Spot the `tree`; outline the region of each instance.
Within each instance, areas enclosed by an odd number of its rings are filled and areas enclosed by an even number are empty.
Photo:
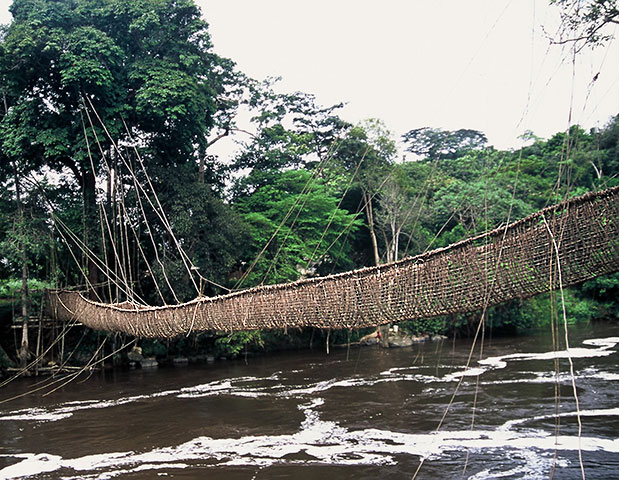
[[[282,171],[289,168],[311,168],[321,162],[327,162],[337,151],[340,139],[351,126],[339,118],[335,112],[343,106],[340,104],[324,107],[317,104],[313,95],[300,92],[289,94],[279,94],[273,91],[271,82],[267,81],[255,88],[249,106],[256,114],[251,118],[255,131],[248,140],[241,143],[242,147],[232,166],[232,171],[244,172],[236,181],[232,195],[237,198],[250,194],[256,189],[267,184]]]
[[[551,4],[556,4],[560,8],[562,24],[559,38],[554,43],[572,43],[577,51],[588,45],[594,47],[606,43],[614,37],[612,26],[619,24],[619,7],[616,0],[551,0]]]
[[[350,269],[350,244],[345,233],[354,233],[361,222],[353,215],[338,206],[338,199],[331,195],[324,184],[307,170],[288,170],[277,175],[271,184],[260,187],[251,195],[240,200],[236,206],[249,226],[252,240],[247,249],[244,270],[247,281],[242,282],[247,285],[288,282],[306,276]]]
[[[182,164],[205,153],[208,135],[218,108],[217,97],[225,92],[226,73],[232,65],[212,53],[206,24],[193,0],[15,0],[11,7],[13,18],[0,43],[0,77],[4,109],[0,114],[0,149],[7,158],[20,164],[20,168],[26,173],[46,167],[59,173],[70,172],[73,182],[82,191],[86,224],[91,232],[97,231],[96,192],[97,177],[111,172],[101,161],[102,155],[110,162],[116,155],[112,142],[138,146],[146,161],[171,166]],[[96,266],[91,262],[88,268],[92,283],[96,283]],[[88,146],[97,153],[97,143],[101,154],[91,158]],[[87,243],[92,243],[88,229],[84,234]],[[103,130],[103,125],[109,130],[109,137]]]
[[[390,177],[385,183],[378,196],[379,204],[380,208],[376,215],[376,225],[381,231],[384,241],[385,246],[386,262],[389,263],[398,260],[400,249],[400,239],[403,229],[412,224],[414,218],[412,214],[412,210],[414,203],[404,191],[403,186],[393,178]]]
[[[365,213],[367,230],[369,235],[374,265],[380,265],[381,259],[376,231],[375,208],[378,202],[377,196],[390,172],[395,158],[396,148],[390,133],[381,121],[374,119],[370,119],[352,128],[342,140],[337,150],[336,161],[344,168],[348,175],[354,175],[354,185],[356,192],[361,196],[357,207]]]
[[[197,165],[191,163],[176,167],[173,175],[165,176],[165,168],[161,167],[152,172],[156,179],[154,185],[174,235],[182,244],[184,252],[203,279],[197,281],[201,295],[211,295],[227,293],[216,285],[226,285],[228,275],[238,261],[243,252],[243,247],[251,241],[248,234],[248,229],[241,217],[230,205],[225,204],[210,185],[199,181],[196,177]],[[156,226],[153,233],[159,240],[157,244],[161,258],[161,264],[157,264],[154,248],[144,227],[139,226],[145,221],[137,215],[133,219],[137,229],[141,232],[139,240],[155,273],[155,278],[142,278],[138,285],[151,303],[159,301],[151,284],[152,280],[157,282],[168,302],[172,302],[175,297],[182,302],[195,297],[197,293],[183,262],[181,255],[169,233],[159,232],[160,222],[155,213],[148,211],[146,221],[151,225]],[[145,265],[140,270],[146,271]],[[168,276],[167,282],[163,274]],[[174,295],[170,295],[173,288]]]
[[[591,161],[595,168],[596,176],[603,182],[602,185],[608,187],[619,184],[619,179],[617,175],[619,171],[619,115],[615,115],[603,129],[594,131],[594,137],[598,140],[599,150],[599,154],[597,158],[592,158]]]
[[[435,179],[436,172],[429,164],[418,162],[405,162],[393,166],[389,176],[384,183],[378,194],[378,201],[376,217],[376,228],[381,234],[384,244],[385,258],[387,262],[397,261],[401,256],[409,254],[411,250],[415,253],[420,253],[427,246],[428,236],[422,225],[427,207],[427,202],[432,188],[436,188]]]
[[[389,131],[381,121],[376,119],[369,119],[352,128],[342,140],[337,150],[336,157],[337,162],[353,177],[355,190],[353,193],[361,193],[357,208],[361,212],[365,212],[367,230],[370,242],[374,265],[381,265],[381,259],[377,229],[377,219],[375,213],[375,208],[379,201],[378,195],[389,177],[397,150],[394,142]],[[385,347],[389,346],[388,334],[390,325],[384,325],[381,329],[381,344]]]
[[[533,211],[531,207],[521,200],[512,197],[512,192],[502,187],[496,182],[482,178],[474,182],[464,182],[456,180],[436,193],[436,198],[433,208],[437,215],[436,222],[437,230],[446,224],[449,230],[456,227],[468,237],[516,220],[525,216]],[[445,244],[462,239],[450,237],[448,242],[443,242]]]
[[[483,133],[476,130],[466,129],[462,129],[454,131],[445,131],[441,129],[426,127],[411,130],[403,135],[403,141],[407,146],[405,150],[421,157],[434,160],[438,158],[454,158],[470,150],[478,150],[484,148],[487,142],[487,138]]]
[[[0,256],[10,278],[20,278],[20,317],[22,326],[20,347],[17,354],[21,368],[25,367],[30,356],[28,324],[32,311],[32,299],[29,286],[32,274],[37,275],[42,273],[44,260],[49,252],[49,222],[44,204],[36,189],[32,189],[30,185],[25,184],[23,176],[16,163],[12,163],[13,171],[13,176],[2,184],[4,192],[8,191],[14,193],[9,201],[4,204],[5,208],[0,214],[0,224],[6,227],[0,240]]]

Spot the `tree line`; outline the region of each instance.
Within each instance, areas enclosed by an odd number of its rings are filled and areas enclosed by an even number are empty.
[[[43,287],[85,287],[94,298],[112,302],[135,300],[161,305],[187,301],[198,295],[217,295],[257,285],[285,282],[388,262],[437,248],[515,220],[562,199],[619,184],[619,116],[588,132],[577,125],[546,140],[526,131],[519,149],[504,151],[492,148],[483,132],[469,129],[450,131],[430,127],[414,128],[397,139],[378,118],[352,125],[339,115],[342,105],[322,106],[307,92],[279,93],[273,80],[259,82],[241,73],[232,61],[215,54],[200,9],[190,0],[71,0],[13,0],[13,23],[0,29],[0,205],[0,297],[4,298],[0,355],[24,362],[31,355],[27,330],[18,341],[10,332],[11,319],[37,315]],[[203,334],[165,346],[155,341],[144,345],[155,353],[211,349],[236,354],[251,343],[266,348],[312,342],[315,332],[256,332],[231,335]],[[568,295],[572,318],[616,317],[617,275],[590,282]],[[512,329],[537,325],[551,298],[535,298],[522,305],[506,304],[489,311],[489,325]],[[414,332],[467,331],[475,316],[405,322],[402,327]],[[212,154],[214,144],[232,135],[239,145],[230,159]],[[237,122],[241,112],[250,113],[250,128]]]

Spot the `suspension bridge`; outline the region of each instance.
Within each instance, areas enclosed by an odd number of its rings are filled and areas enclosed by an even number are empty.
[[[81,291],[53,291],[48,293],[47,308],[50,315],[62,321],[78,321],[92,329],[126,333],[138,337],[172,337],[194,331],[234,331],[291,327],[341,328],[360,328],[407,320],[476,311],[514,299],[529,297],[579,283],[602,275],[619,271],[619,187],[576,197],[539,211],[521,220],[449,246],[388,264],[284,284],[260,286],[215,297],[199,297],[186,303],[168,306],[146,306],[132,303],[108,304],[92,301]]]

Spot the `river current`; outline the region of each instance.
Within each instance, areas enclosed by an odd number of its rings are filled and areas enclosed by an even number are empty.
[[[482,351],[476,348],[467,369],[471,341],[441,341],[388,350],[371,347],[301,352],[267,355],[206,365],[96,373],[83,382],[73,382],[48,397],[33,394],[0,405],[0,479],[150,479],[154,478],[313,479],[412,478],[423,458],[417,479],[461,478],[474,479],[581,479],[580,452],[587,479],[619,478],[619,324],[570,328],[570,349],[554,348],[549,331],[513,338],[485,338]],[[34,380],[20,380],[0,389],[0,401],[31,389]],[[578,394],[578,410],[573,393],[573,380]],[[578,418],[583,426],[578,436]],[[570,374],[569,358],[575,375]]]

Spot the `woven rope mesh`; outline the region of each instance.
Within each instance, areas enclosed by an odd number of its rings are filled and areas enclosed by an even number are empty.
[[[258,287],[218,297],[202,297],[184,304],[162,307],[131,306],[126,303],[113,305],[94,302],[74,291],[53,291],[48,294],[48,313],[64,321],[77,320],[94,329],[123,332],[140,337],[172,337],[192,331],[216,330],[229,331],[291,327],[356,328],[448,314],[474,311],[512,299],[528,297],[559,288],[559,271],[552,239],[557,245],[563,287],[619,270],[619,227],[617,223],[619,186],[602,192],[591,193],[545,209],[526,218],[480,236],[420,255],[386,265],[285,284]]]

